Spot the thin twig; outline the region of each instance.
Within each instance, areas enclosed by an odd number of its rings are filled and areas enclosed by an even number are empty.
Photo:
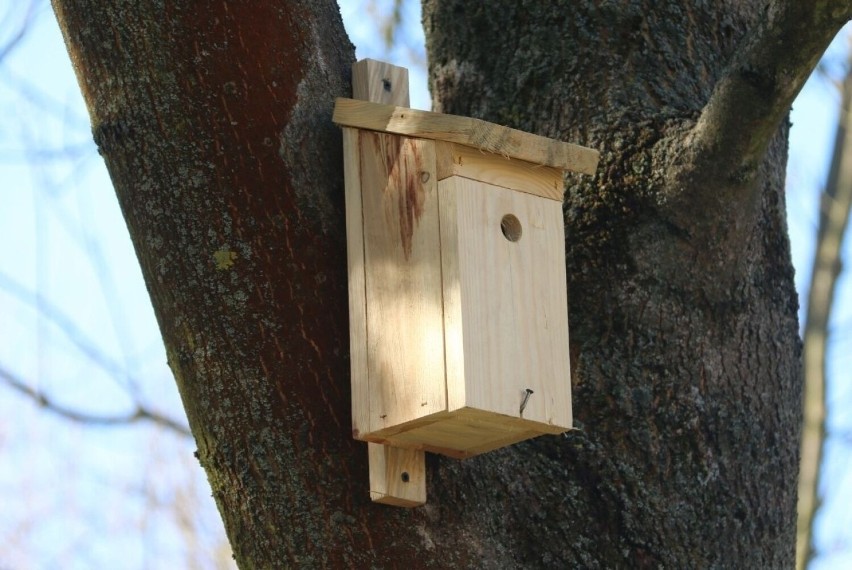
[[[29,290],[4,272],[0,271],[0,290],[12,295],[19,301],[39,312],[40,316],[55,326],[78,351],[96,365],[115,379],[128,376],[126,368],[113,360],[97,348],[96,344],[90,340],[82,330],[77,327],[73,319],[66,314],[57,306],[53,304],[42,296]]]
[[[35,2],[31,1],[26,11],[26,15],[17,32],[7,43],[0,48],[0,62],[21,42],[29,28],[32,18],[34,10]]]
[[[0,366],[0,376],[6,383],[11,388],[33,400],[36,404],[57,415],[78,423],[93,425],[116,425],[131,424],[141,421],[148,421],[187,437],[192,437],[191,432],[187,427],[175,420],[139,405],[130,414],[115,416],[97,416],[66,408],[53,402],[45,393],[26,384],[23,380],[4,368]]]

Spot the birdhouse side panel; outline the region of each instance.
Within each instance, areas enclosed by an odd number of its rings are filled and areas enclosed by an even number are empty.
[[[562,211],[560,202],[461,177],[451,177],[439,183],[440,204],[449,211],[443,212],[445,312],[448,400],[450,412],[463,406],[541,424],[530,428],[550,432],[568,430],[571,425],[567,308]],[[454,217],[456,222],[448,235],[446,222]],[[448,243],[454,241],[456,250],[453,255],[448,255]],[[453,338],[461,337],[461,348]]]
[[[366,306],[364,252],[359,139],[359,130],[351,128],[343,128],[344,164],[348,276],[348,289],[350,336],[350,354],[352,405],[352,423],[353,437],[360,439],[363,433],[369,432],[369,386],[367,364]]]
[[[393,427],[446,409],[438,202],[436,184],[434,142],[368,131],[359,131],[360,161],[364,248],[367,355],[367,369],[369,388],[369,430],[373,432]]]

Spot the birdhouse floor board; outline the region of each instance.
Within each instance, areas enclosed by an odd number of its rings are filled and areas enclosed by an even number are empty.
[[[506,416],[472,408],[465,408],[451,412],[441,413],[367,435],[366,439],[373,442],[408,448],[415,448],[459,458],[471,456],[545,434],[558,434],[567,431],[565,427],[549,425],[516,417]]]

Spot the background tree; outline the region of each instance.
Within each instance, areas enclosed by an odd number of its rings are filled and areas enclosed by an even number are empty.
[[[264,13],[209,13],[199,20],[177,10],[151,20],[150,14],[55,3],[91,109],[96,138],[109,166],[149,285],[188,415],[239,561],[266,566],[285,557],[303,562],[403,559],[438,545],[447,563],[593,563],[780,564],[791,557],[797,381],[795,314],[779,182],[780,139],[760,169],[765,147],[807,68],[847,14],[830,21],[775,4],[764,17],[733,6],[724,15],[712,9],[566,6],[544,15],[537,6],[482,12],[477,6],[426,4],[436,91],[445,110],[469,105],[470,114],[600,147],[606,159],[596,184],[572,181],[566,196],[577,411],[583,430],[561,440],[542,440],[460,464],[434,460],[430,506],[410,514],[368,507],[356,495],[364,455],[346,437],[345,327],[328,303],[344,310],[341,250],[339,178],[310,176],[308,168],[335,152],[326,92],[345,92],[348,58],[326,43],[340,32],[329,14],[294,5]],[[802,58],[784,58],[788,73],[777,73],[773,52],[760,50],[776,23],[791,33],[786,42],[802,47]],[[743,32],[757,20],[770,23],[750,49],[742,49]],[[114,32],[98,39],[92,16],[111,23]],[[268,128],[282,141],[276,154],[266,148]],[[519,58],[507,68],[494,45]],[[733,110],[746,127],[731,135]],[[742,98],[742,81],[759,92]],[[729,551],[716,546],[733,538]],[[633,82],[620,81],[626,67]],[[297,429],[313,419],[313,430]],[[234,264],[216,269],[221,258]],[[293,461],[297,449],[307,461]]]
[[[822,198],[814,257],[808,294],[807,313],[803,337],[803,367],[805,382],[804,413],[798,495],[797,568],[809,567],[816,553],[812,539],[815,515],[821,502],[818,481],[827,440],[826,411],[826,392],[830,330],[829,324],[842,264],[841,252],[852,202],[852,141],[848,138],[852,127],[852,63],[852,58],[847,57],[847,70],[840,87],[840,104],[833,152]]]

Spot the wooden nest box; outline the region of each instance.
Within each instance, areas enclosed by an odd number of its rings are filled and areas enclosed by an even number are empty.
[[[367,59],[356,64],[352,74],[356,99],[337,99],[333,122],[343,125],[350,308],[353,426],[354,438],[377,444],[370,450],[371,490],[375,501],[412,506],[426,501],[421,453],[428,451],[461,458],[492,450],[543,434],[560,434],[572,426],[562,194],[564,170],[593,174],[599,157],[596,151],[474,119],[408,109],[407,70]]]

